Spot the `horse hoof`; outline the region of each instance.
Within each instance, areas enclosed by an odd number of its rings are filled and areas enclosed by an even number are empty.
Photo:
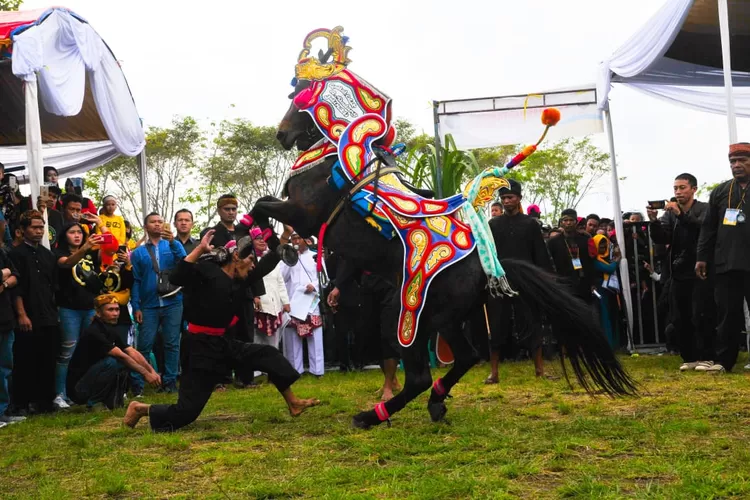
[[[431,418],[433,422],[438,422],[444,419],[447,412],[447,408],[444,402],[429,402],[428,405],[428,409]]]
[[[381,423],[374,411],[367,411],[356,414],[352,419],[352,426],[359,429],[363,429],[367,430]]]

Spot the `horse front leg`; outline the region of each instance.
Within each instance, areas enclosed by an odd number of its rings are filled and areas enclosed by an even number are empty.
[[[449,344],[454,356],[454,364],[445,376],[436,380],[433,385],[428,403],[428,411],[433,422],[437,422],[443,419],[447,411],[445,400],[449,395],[450,391],[458,382],[479,360],[477,353],[464,334],[461,322],[454,322],[448,325],[448,330],[440,332],[442,338]]]
[[[295,221],[299,219],[299,211],[297,206],[288,201],[281,201],[272,197],[268,196],[259,199],[253,207],[251,213],[254,219],[263,219],[272,218],[284,224],[290,225],[294,227]]]
[[[428,331],[422,331],[410,347],[401,349],[405,372],[405,380],[403,390],[389,401],[377,403],[372,410],[361,412],[353,417],[352,425],[358,428],[367,429],[380,424],[402,409],[411,401],[429,388],[432,383],[429,362],[428,343],[430,335]]]

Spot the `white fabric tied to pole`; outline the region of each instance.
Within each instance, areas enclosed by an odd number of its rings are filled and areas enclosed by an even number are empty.
[[[730,144],[737,144],[737,127],[732,84],[730,34],[728,16],[728,11],[727,0],[718,0],[718,11],[722,52],[724,83],[726,98],[726,117],[727,115]]]
[[[92,94],[100,117],[108,136],[119,153],[133,157],[145,147],[145,134],[126,81],[118,63],[103,41],[90,25],[75,18],[69,11],[55,8],[46,18],[13,37],[12,71],[15,75],[27,82],[39,80],[43,105],[47,111],[59,116],[75,116],[81,111],[85,94],[86,76],[88,72]]]
[[[611,77],[613,72],[622,77],[632,77],[644,72],[667,51],[681,28],[695,0],[669,0],[651,19],[608,59],[600,64],[597,86],[598,107],[602,110],[608,109],[608,97],[611,86]]]
[[[39,114],[37,81],[33,80],[26,80],[24,84],[25,106],[26,138],[26,142],[30,184],[31,184],[31,198],[33,205],[38,207],[36,201],[40,192],[39,187],[43,182],[42,174],[43,170],[43,158],[41,128]],[[46,248],[50,248],[48,233],[47,220],[45,215],[45,230],[43,236],[42,243]]]

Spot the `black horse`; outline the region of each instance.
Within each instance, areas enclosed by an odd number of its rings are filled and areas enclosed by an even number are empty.
[[[405,382],[403,391],[385,404],[386,416],[391,416],[432,385],[428,353],[429,332],[438,331],[452,349],[456,361],[447,374],[433,386],[427,407],[433,421],[440,421],[447,411],[444,402],[451,389],[478,360],[474,349],[462,332],[461,325],[475,308],[482,307],[487,297],[487,278],[475,250],[473,254],[448,268],[435,277],[429,290],[420,320],[419,333],[411,346],[403,349],[402,355],[405,371]],[[400,239],[386,240],[347,204],[346,199],[350,186],[336,192],[327,182],[336,159],[334,155],[321,163],[290,178],[285,188],[286,201],[263,201],[256,204],[253,211],[290,225],[304,237],[316,234],[341,202],[344,206],[325,233],[325,247],[337,253],[353,265],[377,274],[397,286],[401,284],[404,252]],[[562,353],[567,356],[576,378],[588,393],[598,389],[609,395],[635,394],[635,383],[623,369],[608,344],[597,320],[587,305],[573,297],[569,289],[554,277],[525,262],[504,259],[502,263],[512,287],[519,293],[518,298],[534,312],[533,318],[550,317]],[[293,102],[280,125],[277,138],[286,150],[296,146],[302,152],[323,138],[309,115],[299,112]],[[373,409],[354,415],[353,425],[366,429],[382,422],[384,416]],[[307,87],[307,82],[300,81],[291,97]]]

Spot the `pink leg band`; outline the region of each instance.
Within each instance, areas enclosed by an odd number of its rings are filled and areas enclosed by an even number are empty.
[[[380,421],[384,421],[389,419],[389,414],[385,406],[385,403],[381,402],[377,404],[376,404],[374,408],[374,410],[376,413]]]
[[[446,392],[444,388],[442,383],[442,379],[438,378],[434,383],[433,386],[433,390],[434,390],[436,394],[441,395],[439,396],[445,395]]]

